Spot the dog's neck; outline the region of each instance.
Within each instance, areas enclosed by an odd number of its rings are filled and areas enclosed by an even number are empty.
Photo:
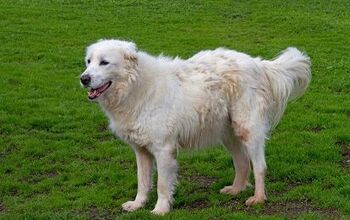
[[[174,60],[166,57],[155,57],[143,52],[138,52],[136,70],[137,73],[134,80],[126,79],[111,85],[110,92],[104,95],[99,101],[100,104],[107,114],[115,120],[120,121],[118,119],[136,116],[141,108],[149,103],[148,102],[153,96],[161,96],[167,84],[167,80],[169,76],[169,72],[173,71],[174,67]]]

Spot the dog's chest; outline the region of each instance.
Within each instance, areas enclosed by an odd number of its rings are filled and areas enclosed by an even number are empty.
[[[132,145],[145,146],[149,145],[150,143],[150,139],[143,125],[137,120],[133,118],[121,118],[109,117],[110,123],[110,128],[115,135],[116,135],[124,141]]]

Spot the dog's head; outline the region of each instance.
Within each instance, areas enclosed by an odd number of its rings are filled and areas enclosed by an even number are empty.
[[[130,84],[135,81],[138,73],[137,68],[137,53],[136,45],[131,42],[116,40],[101,40],[87,47],[85,59],[86,69],[81,75],[80,80],[81,85],[89,89],[88,96],[89,100],[97,100],[113,92],[113,96],[124,96],[128,89]]]

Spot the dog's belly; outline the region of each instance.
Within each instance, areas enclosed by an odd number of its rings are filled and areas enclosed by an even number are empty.
[[[225,118],[217,118],[215,122],[204,124],[206,125],[195,126],[188,128],[183,129],[179,132],[178,139],[178,143],[181,148],[192,148],[197,149],[215,146],[215,145],[222,144],[228,136],[232,136],[232,130],[228,120]]]

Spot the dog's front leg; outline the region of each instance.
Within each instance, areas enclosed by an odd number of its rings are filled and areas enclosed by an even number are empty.
[[[130,211],[128,212],[134,211],[144,206],[148,199],[148,195],[150,191],[152,183],[151,178],[152,168],[153,158],[151,154],[144,148],[140,147],[133,147],[136,155],[137,167],[138,190],[137,193],[136,197],[134,201],[129,201],[123,204],[122,206],[125,211]]]
[[[153,153],[156,160],[157,166],[158,178],[157,185],[157,189],[158,199],[154,209],[152,210],[152,214],[163,215],[169,212],[170,210],[173,198],[173,194],[176,182],[177,172],[177,164],[175,156],[175,150],[170,146],[165,145],[163,149],[158,150]]]

